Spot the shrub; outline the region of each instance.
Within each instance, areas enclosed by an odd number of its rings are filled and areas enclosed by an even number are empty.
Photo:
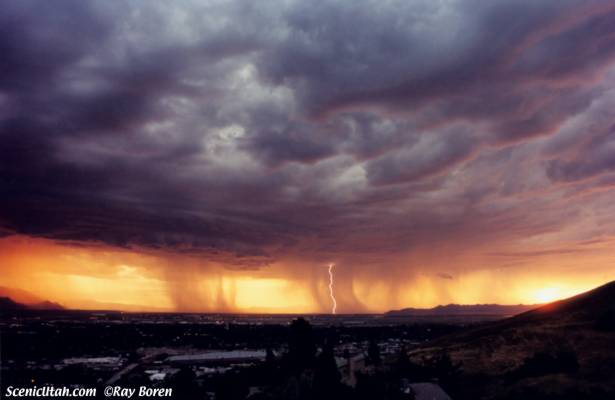
[[[615,331],[615,309],[610,309],[604,313],[597,318],[595,325],[596,329],[603,331],[611,332]]]
[[[575,352],[571,349],[560,349],[553,351],[540,351],[525,359],[521,366],[513,372],[513,377],[518,378],[531,377],[559,373],[573,373],[577,371],[579,367],[577,356]]]

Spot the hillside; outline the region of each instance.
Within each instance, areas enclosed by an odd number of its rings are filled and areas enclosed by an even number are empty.
[[[607,398],[615,392],[615,347],[615,281],[593,290],[568,299],[552,303],[507,319],[487,324],[480,327],[445,337],[427,344],[409,354],[413,361],[420,364],[444,352],[449,355],[453,363],[460,363],[460,381],[468,383],[478,381],[477,385],[466,384],[461,390],[462,397],[494,399],[535,398],[565,398],[571,394],[576,394],[578,398]]]
[[[464,305],[452,304],[441,305],[431,308],[406,308],[399,310],[393,310],[385,313],[385,316],[447,316],[470,315],[483,315],[506,316],[512,316],[539,307],[536,305],[510,305],[488,304]]]

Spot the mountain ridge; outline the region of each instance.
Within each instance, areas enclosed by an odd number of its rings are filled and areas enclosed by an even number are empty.
[[[13,311],[20,310],[65,310],[66,308],[59,303],[43,299],[25,290],[0,286],[0,308],[4,311],[9,310]]]
[[[431,316],[438,315],[442,316],[451,315],[495,315],[510,316],[533,310],[542,305],[529,305],[521,304],[513,305],[487,304],[471,304],[467,305],[461,304],[454,304],[440,305],[430,308],[405,308],[397,310],[392,310],[385,313],[384,316]]]

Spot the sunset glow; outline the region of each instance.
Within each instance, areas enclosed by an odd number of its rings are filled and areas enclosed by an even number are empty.
[[[536,302],[541,304],[544,303],[548,303],[559,299],[564,298],[559,288],[551,287],[547,287],[536,291],[535,296]]]
[[[533,295],[534,302],[537,304],[543,304],[571,297],[581,293],[588,290],[592,288],[591,286],[586,286],[564,285],[562,286],[549,286],[535,290]]]
[[[72,308],[91,309],[121,309],[129,311],[219,311],[249,313],[329,313],[332,309],[329,274],[317,265],[313,267],[313,275],[289,275],[287,271],[296,268],[295,264],[276,264],[261,270],[230,270],[223,265],[202,264],[199,258],[97,247],[90,248],[61,245],[45,240],[12,238],[0,240],[0,248],[4,255],[3,274],[0,278],[0,286],[22,289]],[[532,273],[502,274],[494,287],[494,273],[483,271],[466,272],[452,279],[443,279],[425,272],[418,274],[398,275],[394,282],[365,272],[350,276],[336,269],[341,279],[334,288],[338,306],[345,312],[380,312],[409,306],[428,307],[451,303],[471,304],[490,303],[513,304],[532,304],[545,303],[577,294],[600,284],[600,279],[593,280],[572,274],[568,281],[559,280],[557,286],[549,276],[538,278]],[[166,269],[169,263],[175,265],[176,273],[170,275]]]

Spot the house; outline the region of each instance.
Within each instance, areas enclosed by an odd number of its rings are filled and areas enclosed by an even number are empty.
[[[415,400],[452,400],[450,396],[438,385],[434,383],[428,382],[421,383],[407,383],[401,387],[404,393],[413,395]]]

